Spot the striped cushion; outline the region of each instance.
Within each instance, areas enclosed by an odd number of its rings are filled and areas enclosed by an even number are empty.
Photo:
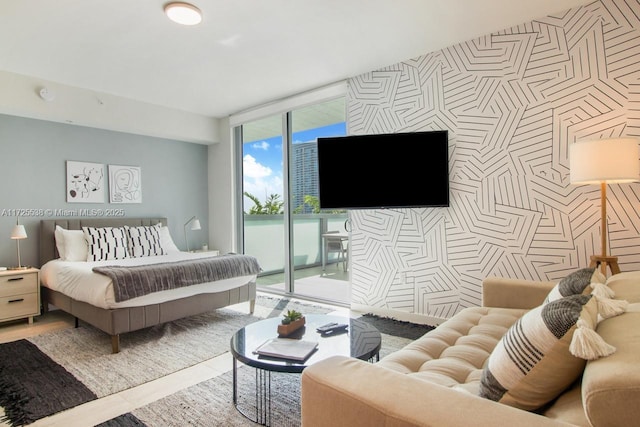
[[[511,327],[495,347],[483,372],[480,387],[480,396],[525,410],[535,410],[554,399],[580,376],[587,361],[572,355],[569,348],[579,319],[585,320],[591,325],[595,325],[597,314],[597,306],[596,299],[589,295],[573,295],[540,306],[528,312]]]
[[[123,259],[128,257],[127,240],[125,229],[120,227],[107,227],[101,228],[87,227],[83,227],[84,235],[88,245],[88,252],[87,261],[101,261],[119,259]]]
[[[128,239],[128,251],[130,256],[135,257],[153,256],[166,254],[161,244],[160,233],[159,234],[160,224],[153,226],[143,226],[133,227],[125,226]]]
[[[557,300],[566,296],[584,294],[590,294],[592,290],[590,286],[593,283],[604,284],[606,281],[606,277],[596,268],[583,268],[570,274],[559,282],[549,293],[545,300],[545,303]]]

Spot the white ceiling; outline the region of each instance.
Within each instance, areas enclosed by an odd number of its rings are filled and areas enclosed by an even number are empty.
[[[193,0],[203,12],[203,23],[192,28],[169,22],[163,13],[164,0],[0,0],[0,70],[6,71],[212,117],[223,117],[265,103],[316,88],[405,60],[467,40],[583,4],[586,0]]]

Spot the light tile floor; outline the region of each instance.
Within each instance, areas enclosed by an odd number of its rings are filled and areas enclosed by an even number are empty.
[[[232,355],[227,351],[221,355],[155,380],[75,407],[42,419],[30,425],[32,427],[83,427],[96,425],[149,404],[184,389],[228,372],[232,369]],[[74,326],[73,318],[65,313],[55,310],[36,318],[35,322],[31,326],[25,321],[12,322],[0,325],[0,343],[8,342]],[[326,305],[334,310],[331,314],[336,314],[353,317],[358,317],[359,313],[352,313],[347,309]],[[246,312],[248,303],[242,303],[228,308]],[[7,423],[0,423],[0,427],[8,427]],[[4,415],[0,407],[0,418]]]

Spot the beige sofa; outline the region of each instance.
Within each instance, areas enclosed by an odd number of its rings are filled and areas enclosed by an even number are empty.
[[[587,362],[581,379],[548,405],[534,413],[479,397],[478,390],[483,368],[496,344],[512,324],[528,310],[541,304],[555,283],[493,278],[487,278],[483,284],[483,307],[467,308],[414,342],[374,364],[346,357],[334,357],[307,368],[302,375],[302,427],[327,426],[394,426],[558,426],[563,425],[592,426],[627,426],[640,425],[640,308],[640,272],[628,272],[609,277],[607,284],[615,293],[615,298],[627,300],[630,306],[624,314],[600,321],[596,329],[599,335],[617,349],[613,355]]]

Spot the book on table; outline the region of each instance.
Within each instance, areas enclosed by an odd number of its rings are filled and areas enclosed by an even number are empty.
[[[318,346],[318,343],[313,341],[285,338],[273,338],[268,340],[257,348],[253,353],[270,357],[299,361],[304,361],[309,355],[315,351]]]

